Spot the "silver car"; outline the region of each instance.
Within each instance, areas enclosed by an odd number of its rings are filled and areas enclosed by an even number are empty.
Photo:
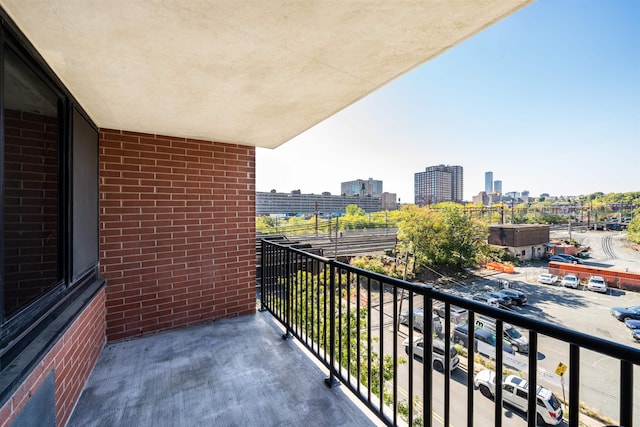
[[[589,290],[595,291],[597,292],[606,293],[607,291],[607,284],[603,277],[599,276],[591,276],[587,284],[588,291]]]
[[[566,274],[560,282],[561,286],[577,289],[578,285],[579,285],[579,281],[578,277],[574,274]]]

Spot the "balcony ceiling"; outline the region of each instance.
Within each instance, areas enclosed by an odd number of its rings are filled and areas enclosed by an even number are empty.
[[[365,1],[321,0],[264,1],[192,0],[136,1],[112,0],[88,1],[76,0],[0,0],[0,4],[70,90],[99,127],[194,138],[272,148],[278,146],[393,80],[528,4],[534,0],[435,0],[409,1],[369,0]]]

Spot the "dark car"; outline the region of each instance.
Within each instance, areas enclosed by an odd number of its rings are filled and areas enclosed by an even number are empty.
[[[569,262],[570,262],[574,264],[582,264],[583,262],[583,260],[575,256],[567,254],[558,254],[555,256],[559,256],[566,259],[568,263]]]
[[[633,330],[634,329],[640,329],[640,320],[636,319],[628,319],[624,321],[626,327]]]
[[[635,329],[633,330],[632,331],[632,337],[636,340],[634,341],[640,342],[640,329]]]
[[[628,319],[640,319],[640,306],[631,306],[626,308],[622,307],[615,307],[611,308],[610,312],[612,316],[621,321],[624,321]]]
[[[513,303],[512,299],[510,297],[499,291],[493,291],[485,293],[486,296],[496,299],[500,305],[506,307],[510,307]]]
[[[519,290],[508,288],[510,289],[505,289],[498,291],[502,294],[507,296],[511,298],[512,302],[517,305],[523,305],[527,303],[527,297],[525,293]]]
[[[572,263],[572,261],[562,256],[558,255],[553,255],[548,258],[549,263],[550,262],[552,261],[557,262],[568,263]]]
[[[456,326],[453,331],[452,341],[465,347],[468,347],[468,325],[464,324]],[[474,336],[476,341],[481,341],[495,347],[496,345],[496,335],[488,330],[480,328],[475,328]],[[510,354],[515,354],[515,351],[509,343],[503,340],[503,350]]]

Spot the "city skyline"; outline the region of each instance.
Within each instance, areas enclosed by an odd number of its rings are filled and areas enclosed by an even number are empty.
[[[384,191],[397,193],[402,203],[413,203],[413,175],[428,165],[455,164],[465,168],[464,199],[468,201],[484,189],[484,172],[491,170],[503,183],[503,192],[530,190],[530,195],[575,196],[596,193],[640,191],[640,171],[636,165],[640,154],[640,93],[640,43],[640,2],[583,1],[579,7],[573,2],[540,0],[478,34],[341,111],[274,150],[256,149],[256,190],[287,192],[299,188],[303,193],[340,192],[340,182],[373,177],[384,182]]]

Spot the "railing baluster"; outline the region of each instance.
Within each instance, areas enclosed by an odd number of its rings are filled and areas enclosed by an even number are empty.
[[[396,319],[398,319],[398,298],[397,300],[398,289],[396,285],[392,285],[393,293],[393,319],[392,323],[393,337],[393,375],[392,385],[393,395],[393,424],[397,426],[398,402],[398,396],[397,373],[398,370],[397,337],[398,332]],[[412,318],[412,312],[409,317]]]
[[[528,398],[527,419],[528,427],[535,427],[537,424],[537,411],[536,407],[537,403],[535,398],[537,387],[537,365],[538,349],[537,340],[538,336],[536,332],[530,329],[529,334],[529,343],[528,366],[528,377],[529,393],[528,391],[529,400]],[[534,398],[530,397],[534,395]]]
[[[625,427],[633,425],[633,365],[629,362],[621,359],[620,364],[620,425]]]
[[[450,394],[451,390],[450,381],[450,340],[447,340],[451,333],[449,322],[445,322],[445,327],[444,356],[445,364],[444,373],[445,377],[444,384],[444,425],[447,426],[451,425],[450,408]],[[451,312],[451,308],[449,303],[445,303],[445,318],[450,320]],[[433,333],[434,332],[430,331],[430,341],[432,344]],[[431,362],[431,358],[429,358],[429,369],[431,370],[432,363]],[[432,315],[429,318],[429,324],[432,325]],[[432,346],[430,348],[433,352]],[[426,369],[426,362],[425,367]]]
[[[356,339],[357,343],[356,344],[356,380],[357,388],[358,392],[361,392],[360,386],[361,382],[361,369],[360,365],[361,357],[361,323],[360,319],[361,301],[360,302],[361,295],[359,281],[359,274],[355,273],[356,281],[355,279],[356,293]]]
[[[496,339],[496,370],[495,405],[496,406],[494,423],[495,427],[501,427],[502,423],[502,387],[501,387],[503,367],[503,324],[502,320],[496,319],[496,329],[495,333]],[[471,328],[470,330],[470,334],[475,333],[475,325],[474,325],[473,333]]]
[[[325,380],[328,386],[332,387],[337,384],[335,373],[336,368],[335,365],[335,320],[336,306],[335,295],[335,267],[329,263],[330,272],[329,285],[330,292],[329,293],[330,302],[329,311],[329,350],[330,366],[329,368],[330,374],[329,378]]]
[[[412,291],[409,293],[408,316],[409,327],[408,331],[409,351],[408,358],[409,356],[408,393],[408,420],[410,421],[409,426],[413,418],[413,386],[414,364],[414,322],[413,324],[414,318],[413,314],[414,312],[414,304]],[[424,347],[423,348],[423,369],[427,369],[424,366],[424,354],[426,354]],[[397,322],[394,318],[394,324]],[[423,318],[423,324],[425,321]]]
[[[379,315],[379,327],[380,331],[379,338],[379,358],[378,381],[380,385],[380,392],[379,401],[380,413],[384,418],[384,395],[383,391],[384,379],[383,373],[384,375],[384,344],[385,342],[383,330],[384,330],[384,293],[385,283],[381,281],[380,286],[380,292]]]
[[[371,397],[372,365],[372,323],[372,318],[371,314],[372,308],[371,279],[371,278],[367,276],[367,302],[368,300],[367,308],[368,306],[367,313],[367,384],[369,385],[367,388],[367,402],[371,403],[372,395]]]
[[[467,425],[471,427],[473,426],[474,391],[474,376],[475,358],[474,351],[468,347],[467,356]],[[475,326],[475,314],[472,310],[468,310],[468,323],[470,326],[468,330],[471,330],[471,325]]]
[[[432,424],[433,397],[432,388],[433,388],[432,383],[433,373],[432,369],[426,369],[423,362],[423,425],[426,427],[430,427]],[[433,311],[431,287],[427,287],[428,291],[427,296],[423,293],[423,307],[427,310],[428,308],[431,317]],[[427,343],[423,343],[425,357],[431,357],[425,353],[427,353]],[[423,361],[424,363],[424,356]]]
[[[347,351],[346,360],[346,369],[346,373],[347,383],[351,383],[352,368],[351,357],[351,300],[350,296],[351,288],[350,280],[351,276],[350,277],[351,272],[347,270],[346,275],[346,295],[345,293],[346,307],[345,313],[346,321],[346,353]],[[342,332],[342,328],[340,331]]]
[[[579,370],[580,364],[580,359],[579,346],[572,344],[570,346],[569,373],[569,427],[579,427],[579,400],[580,374]]]

